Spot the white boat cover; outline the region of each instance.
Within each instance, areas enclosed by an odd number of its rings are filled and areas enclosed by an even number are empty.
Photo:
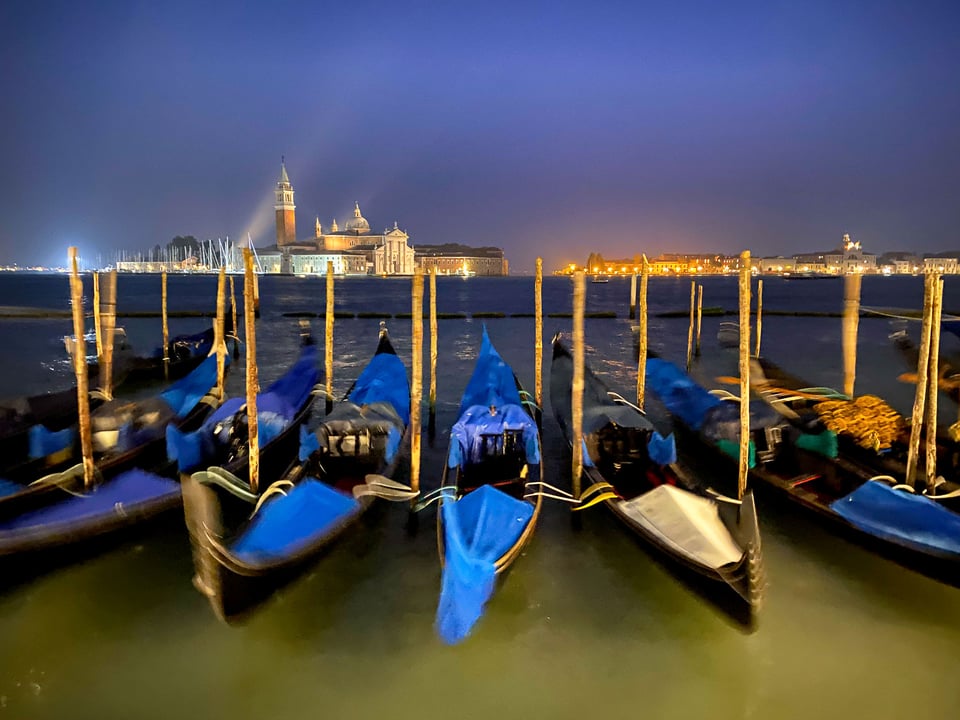
[[[715,502],[671,485],[662,485],[634,498],[619,503],[620,509],[641,526],[663,539],[665,543],[690,559],[706,567],[717,569],[727,564],[738,562],[744,553],[737,545],[721,520]]]

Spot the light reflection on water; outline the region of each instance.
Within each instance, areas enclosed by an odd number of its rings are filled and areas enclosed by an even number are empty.
[[[0,710],[12,717],[197,717],[409,717],[587,717],[595,715],[662,718],[957,717],[960,699],[950,680],[960,671],[959,591],[919,576],[842,540],[782,506],[759,504],[770,589],[757,633],[744,634],[663,567],[601,512],[589,513],[579,534],[571,532],[566,507],[548,504],[535,540],[499,589],[474,637],[458,648],[443,647],[431,628],[440,583],[432,512],[424,516],[416,537],[406,536],[404,512],[383,507],[242,627],[221,626],[190,582],[192,565],[183,527],[176,517],[99,556],[9,588],[0,595]],[[819,385],[841,385],[839,319],[770,317],[764,319],[764,352]],[[281,312],[320,309],[324,281],[265,277],[261,283],[263,316],[257,327],[261,383],[276,379],[297,353],[298,323]],[[439,323],[438,438],[424,445],[423,479],[425,490],[439,483],[445,445],[480,339],[480,321],[444,320]],[[40,365],[60,358],[67,321],[0,321],[1,396],[47,386],[51,373]],[[439,312],[531,312],[533,280],[439,279]],[[913,387],[894,381],[903,368],[888,342],[886,321],[861,321],[858,391],[882,393],[902,412],[909,411]],[[588,362],[611,386],[629,398],[637,381],[630,319],[587,320]],[[344,393],[375,346],[379,319],[337,320],[335,393]],[[494,344],[531,391],[533,387],[533,321],[530,317],[485,320]],[[409,280],[337,282],[338,309],[409,311]],[[841,307],[842,286],[768,281],[764,289],[765,308],[833,310]],[[720,318],[704,317],[703,354],[693,373],[711,385],[718,375],[736,375],[736,357],[715,344]],[[919,305],[920,280],[865,278],[865,302],[876,305]],[[686,320],[651,318],[651,346],[680,364],[685,358]],[[567,487],[569,459],[546,401],[544,452],[550,482]],[[64,302],[66,278],[17,279],[17,296],[23,305]],[[171,302],[181,309],[212,305],[213,279],[171,278]],[[626,311],[630,281],[588,286],[589,309]],[[686,282],[654,279],[650,286],[652,309],[682,309],[690,291]],[[120,306],[150,310],[153,278],[120,277]],[[704,304],[735,308],[735,280],[707,278]],[[124,321],[135,348],[154,346],[160,320]],[[569,280],[545,280],[545,312],[568,310]],[[400,356],[410,362],[409,320],[386,321]],[[546,319],[544,372],[549,373],[549,339],[557,329],[569,333],[570,319]],[[238,362],[227,379],[230,394],[243,393],[243,362]],[[195,332],[210,320],[172,320],[171,332]],[[960,306],[960,286],[948,277],[946,308]],[[956,406],[943,400],[940,419],[955,420]],[[10,289],[0,277],[0,304],[11,304]],[[312,320],[314,335],[322,346],[323,318]],[[649,403],[654,421],[666,422],[655,401]],[[944,350],[955,349],[956,340],[944,337]]]

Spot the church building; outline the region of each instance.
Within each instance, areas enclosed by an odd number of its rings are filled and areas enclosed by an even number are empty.
[[[409,245],[409,235],[396,225],[378,234],[371,233],[370,224],[363,216],[357,202],[351,218],[340,228],[335,217],[325,233],[318,217],[314,221],[314,237],[298,240],[296,235],[294,191],[283,161],[275,192],[276,246],[257,251],[265,271],[300,274],[324,274],[328,262],[333,262],[335,274],[413,275],[415,265],[415,252]]]

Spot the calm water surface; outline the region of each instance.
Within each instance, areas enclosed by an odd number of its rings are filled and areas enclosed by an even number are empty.
[[[535,539],[499,590],[471,639],[453,649],[438,642],[432,627],[440,580],[432,511],[422,514],[420,533],[408,538],[400,508],[384,507],[242,626],[221,625],[192,585],[189,543],[177,518],[91,559],[0,589],[0,715],[13,718],[374,718],[689,718],[957,718],[960,713],[960,591],[915,574],[834,536],[783,507],[761,502],[759,508],[770,587],[758,630],[746,634],[659,564],[602,512],[587,513],[581,533],[571,533],[566,506],[548,505]],[[67,320],[0,320],[0,397],[70,384],[60,338],[71,329]],[[841,385],[840,319],[770,317],[763,324],[764,353],[820,385]],[[261,286],[263,316],[257,326],[261,383],[277,378],[297,352],[297,322],[282,312],[323,309],[325,283],[318,279],[264,277]],[[438,436],[423,452],[423,483],[427,490],[438,483],[448,434],[480,340],[480,321],[439,321]],[[588,361],[611,386],[629,396],[636,383],[630,322],[626,317],[629,280],[588,285],[588,310],[617,310],[621,319],[587,320]],[[439,279],[439,312],[533,312],[533,279]],[[888,322],[864,319],[860,327],[857,391],[883,394],[903,413],[911,406],[913,389],[894,380],[905,369],[887,341]],[[769,309],[838,311],[843,301],[840,282],[767,280],[763,305]],[[338,280],[338,310],[409,312],[409,280]],[[337,321],[334,388],[342,396],[374,348],[378,320]],[[67,308],[67,279],[59,276],[0,275],[0,305]],[[533,389],[533,319],[487,320],[491,338],[528,388]],[[923,285],[918,278],[864,279],[864,305],[919,307]],[[705,318],[698,378],[736,374],[736,358],[716,345],[717,318]],[[171,309],[213,308],[214,278],[170,277]],[[120,276],[119,308],[142,311],[159,307],[159,277]],[[569,459],[548,406],[545,416],[544,456],[552,482],[569,486]],[[686,320],[651,319],[651,346],[682,363],[686,339]],[[679,309],[687,302],[689,282],[655,278],[650,285],[651,311]],[[704,304],[736,308],[736,280],[705,278]],[[145,350],[159,343],[160,320],[124,320],[131,343]],[[544,290],[545,313],[570,311],[570,280],[547,278]],[[388,322],[399,354],[410,361],[409,319]],[[945,308],[960,308],[960,282],[947,278]],[[171,320],[173,333],[197,331],[209,320]],[[241,362],[229,375],[228,391],[243,393]],[[547,319],[544,334],[569,330],[569,319]],[[943,398],[941,421],[955,420],[956,407]],[[943,352],[957,352],[957,340],[944,336]],[[313,325],[322,342],[323,319]],[[543,369],[549,373],[549,342]]]

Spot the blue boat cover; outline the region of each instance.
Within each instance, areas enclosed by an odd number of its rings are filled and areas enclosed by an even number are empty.
[[[355,384],[347,399],[358,406],[379,402],[389,403],[399,415],[405,427],[409,423],[410,409],[410,390],[405,367],[397,355],[390,353],[379,353],[373,357],[357,379]]]
[[[645,377],[648,389],[655,393],[670,413],[676,416],[694,430],[699,430],[709,410],[721,404],[721,400],[715,397],[694,381],[685,373],[673,364],[658,358],[648,358]]]
[[[307,345],[302,348],[300,358],[285,374],[257,396],[258,444],[262,448],[285,429],[296,416],[297,412],[306,401],[319,378],[316,362],[316,345]],[[184,433],[172,425],[168,425],[166,430],[167,452],[169,460],[176,461],[180,472],[190,472],[216,457],[218,447],[229,442],[232,425],[229,421],[245,406],[245,398],[230,398],[209,416],[199,429],[191,433]],[[221,431],[215,435],[214,430],[219,424]]]
[[[215,387],[217,376],[217,358],[215,354],[207,357],[191,372],[164,391],[160,395],[169,405],[178,418],[182,418],[189,414],[196,406],[199,401]],[[228,353],[224,357],[226,366],[231,361]]]
[[[231,551],[239,560],[252,565],[280,560],[293,555],[327,532],[335,524],[357,511],[361,504],[352,497],[314,478],[308,478],[300,482],[284,496],[280,496],[266,503],[253,518],[244,531],[232,544]]]
[[[70,447],[74,442],[76,435],[76,427],[68,427],[58,431],[51,431],[41,424],[37,424],[30,427],[29,432],[29,458],[34,459],[42,458]]]
[[[445,561],[440,599],[436,619],[436,628],[441,638],[450,645],[465,640],[483,612],[484,606],[494,591],[496,572],[494,563],[518,541],[533,516],[533,505],[514,498],[489,485],[484,485],[456,501],[446,502],[441,506],[445,549]]]
[[[492,405],[498,407],[522,404],[513,371],[497,352],[490,340],[484,324],[480,350],[473,373],[463,394],[458,416],[462,416],[471,406],[480,405],[488,408]]]
[[[921,551],[960,558],[960,516],[926,497],[895,489],[880,481],[868,481],[848,495],[833,502],[830,507],[839,515],[853,525],[874,536]]]
[[[448,457],[448,467],[456,467],[466,463],[479,462],[482,458],[482,434],[500,434],[505,430],[522,430],[527,464],[540,464],[540,452],[537,426],[532,418],[518,405],[499,405],[495,415],[491,414],[489,406],[475,405],[467,409],[451,429],[451,439]]]
[[[677,452],[675,439],[672,433],[665,438],[654,430],[649,437],[647,445],[647,449],[650,460],[662,466],[672,464],[677,462]]]
[[[135,513],[140,505],[154,501],[174,498],[180,496],[180,486],[178,482],[138,469],[133,469],[104,482],[87,495],[79,496],[64,494],[62,499],[43,508],[22,514],[0,523],[0,541],[8,534],[42,529],[47,533],[75,530],[78,524],[95,525],[110,517]]]
[[[23,490],[24,486],[19,483],[2,478],[0,478],[0,497],[14,494]]]

